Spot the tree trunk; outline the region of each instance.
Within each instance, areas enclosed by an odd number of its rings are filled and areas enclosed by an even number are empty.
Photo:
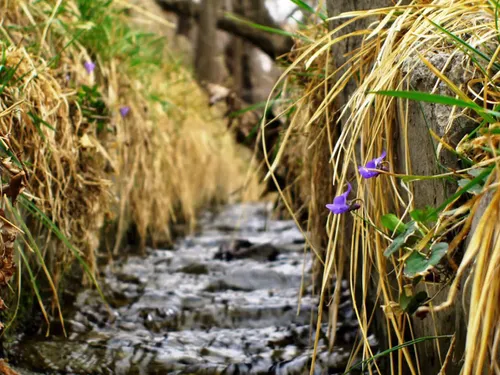
[[[230,41],[226,46],[225,53],[225,62],[228,70],[232,78],[232,91],[236,93],[241,99],[243,91],[243,77],[244,73],[243,68],[244,41],[240,37],[232,35]],[[227,0],[226,8],[228,12],[244,15],[243,10],[243,0]]]
[[[199,82],[205,82],[218,83],[220,79],[220,71],[217,60],[218,49],[217,40],[217,16],[220,4],[219,0],[203,0],[201,4],[201,9],[199,17],[199,21],[198,34],[195,55],[195,70],[197,78]]]

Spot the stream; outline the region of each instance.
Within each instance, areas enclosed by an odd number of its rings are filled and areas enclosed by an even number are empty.
[[[200,219],[200,229],[197,234],[180,239],[170,249],[148,249],[144,256],[130,256],[108,266],[102,271],[100,282],[111,308],[107,309],[95,290],[85,290],[78,295],[74,311],[65,321],[69,337],[19,337],[7,347],[10,360],[21,375],[40,374],[309,374],[317,310],[317,299],[311,296],[310,276],[312,262],[310,252],[304,253],[304,239],[292,221],[271,219],[271,207],[263,203],[229,205],[217,213],[204,213]],[[356,338],[357,326],[347,285],[344,281],[338,319],[336,348],[332,353],[327,351],[326,320],[323,325],[315,374],[343,374]],[[299,305],[299,294],[304,273],[303,294]]]

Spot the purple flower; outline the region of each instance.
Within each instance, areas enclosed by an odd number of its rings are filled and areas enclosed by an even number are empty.
[[[352,189],[351,183],[348,183],[348,188],[346,192],[334,198],[333,204],[327,204],[326,206],[332,213],[336,214],[340,214],[354,210],[360,208],[360,205],[356,203],[347,203],[347,197]]]
[[[119,111],[122,117],[122,118],[126,117],[130,110],[130,107],[128,106],[123,106],[121,107],[120,107]]]
[[[88,61],[84,63],[84,66],[86,70],[89,74],[93,72],[96,66],[92,61]]]
[[[383,151],[380,157],[373,159],[368,162],[367,162],[365,166],[361,166],[358,168],[359,172],[363,178],[367,179],[372,178],[377,176],[381,173],[373,170],[374,169],[381,169],[380,164],[382,163],[382,159],[384,159],[386,155],[386,151]]]

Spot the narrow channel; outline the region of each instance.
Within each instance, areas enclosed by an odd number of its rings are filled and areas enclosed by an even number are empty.
[[[170,249],[148,249],[146,256],[132,256],[107,267],[103,272],[101,282],[110,306],[109,311],[95,290],[87,290],[78,295],[74,313],[66,319],[68,338],[23,337],[11,344],[10,351],[26,370],[16,369],[22,374],[42,373],[49,374],[308,374],[316,319],[317,299],[311,296],[311,255],[304,251],[304,239],[292,221],[272,219],[269,204],[233,204],[216,213],[207,212],[200,218],[200,229],[197,234],[180,239]],[[357,325],[353,312],[348,289],[344,284],[337,334],[338,343],[331,354],[326,351],[327,342],[321,339],[316,374],[342,374],[354,343]],[[302,284],[303,291],[299,307],[299,295]],[[322,329],[326,335],[327,324]]]

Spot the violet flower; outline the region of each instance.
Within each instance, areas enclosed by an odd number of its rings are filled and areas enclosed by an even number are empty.
[[[386,151],[383,151],[380,157],[371,160],[367,162],[365,166],[361,166],[358,168],[359,172],[363,178],[367,179],[372,178],[377,176],[381,173],[373,169],[381,169],[380,166],[382,162],[386,155]]]
[[[351,183],[347,183],[348,187],[347,191],[339,196],[335,197],[332,204],[327,204],[326,207],[334,214],[340,214],[354,210],[355,210],[361,207],[358,203],[347,203],[347,197],[352,189]]]
[[[96,66],[96,64],[91,61],[88,61],[84,63],[84,66],[86,70],[89,74],[93,72]]]
[[[130,111],[130,107],[128,106],[124,106],[120,107],[119,111],[123,119],[124,118],[125,118],[129,112]]]

